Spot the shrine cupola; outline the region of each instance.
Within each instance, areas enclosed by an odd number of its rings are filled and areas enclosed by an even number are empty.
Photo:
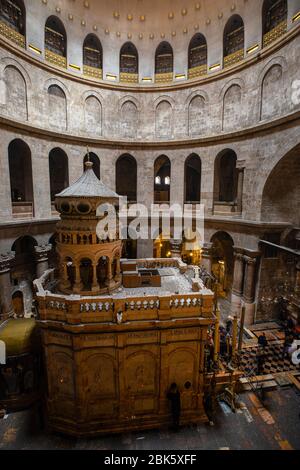
[[[59,258],[59,267],[60,273],[58,286],[60,291],[67,294],[96,295],[108,293],[121,285],[120,260],[122,249],[122,243],[119,237],[117,216],[118,212],[119,196],[113,191],[106,187],[102,181],[98,179],[93,170],[93,162],[86,161],[84,174],[73,184],[57,195],[55,199],[56,210],[61,214],[61,219],[57,225],[57,251]],[[112,232],[106,238],[97,236],[97,225],[108,215],[103,209],[99,215],[99,208],[102,204],[115,208],[115,222],[116,230]]]

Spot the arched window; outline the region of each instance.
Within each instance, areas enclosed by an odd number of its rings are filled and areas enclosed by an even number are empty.
[[[267,46],[280,37],[287,31],[287,0],[265,0],[263,6],[262,14],[263,30],[263,47]]]
[[[65,29],[63,24],[59,18],[55,16],[50,16],[47,20],[45,26],[45,56],[46,60],[58,66],[66,68],[67,64],[66,58],[67,54],[67,38]]]
[[[10,176],[11,194],[13,213],[13,217],[18,218],[30,218],[34,216],[33,203],[33,187],[32,174],[31,153],[30,149],[26,143],[20,139],[16,139],[11,142],[8,149],[9,167]]]
[[[173,81],[173,50],[171,46],[168,42],[164,41],[159,44],[156,50],[155,55],[155,82],[159,82],[164,83]]]
[[[244,23],[242,18],[238,15],[233,15],[228,21],[226,25],[224,30],[223,49],[224,63],[224,67],[227,67],[239,62],[244,58]]]
[[[170,203],[170,187],[171,179],[170,181],[171,173],[171,164],[169,158],[164,155],[160,155],[156,160],[154,164],[154,202],[166,203]]]
[[[89,76],[100,79],[102,79],[102,49],[101,42],[95,34],[89,34],[85,39],[83,46],[83,71],[84,75]]]
[[[56,148],[51,150],[49,154],[49,164],[50,186],[51,202],[54,202],[55,196],[59,193],[69,185],[68,158],[66,154],[61,148]]]
[[[116,192],[121,196],[127,196],[129,202],[137,202],[137,166],[136,161],[134,157],[128,154],[119,157],[116,164]]]
[[[12,275],[13,279],[21,279],[34,280],[36,276],[36,265],[35,250],[35,246],[37,246],[37,242],[32,236],[24,235],[17,239],[13,244],[11,250],[15,252],[15,260],[14,265],[12,269]]]
[[[236,167],[237,157],[235,152],[231,149],[227,149],[220,153],[217,157],[215,161],[215,183],[214,198],[215,202],[235,204],[237,195],[237,171]]]
[[[131,83],[138,83],[138,53],[136,47],[130,42],[126,42],[122,47],[120,53],[120,82]]]
[[[201,196],[201,160],[198,155],[192,153],[187,159],[185,163],[185,202],[188,203],[195,202],[199,203]]]
[[[207,43],[205,38],[202,34],[198,33],[193,36],[190,42],[188,52],[188,76],[190,79],[207,74]]]
[[[1,29],[1,33],[9,39],[14,42],[21,47],[25,47],[26,18],[26,12],[23,0],[0,0],[0,20],[4,25]],[[11,29],[15,31],[11,35]]]
[[[94,153],[93,152],[89,152],[89,154],[86,154],[83,161],[83,171],[85,168],[85,164],[88,160],[89,159],[93,164],[93,170],[98,179],[100,179],[100,160],[98,156]]]

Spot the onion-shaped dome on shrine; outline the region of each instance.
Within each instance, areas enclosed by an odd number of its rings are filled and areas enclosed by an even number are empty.
[[[93,170],[93,162],[86,161],[84,174],[73,184],[57,195],[55,201],[57,209],[60,213],[61,219],[57,226],[58,239],[57,248],[60,272],[59,289],[62,293],[88,295],[107,294],[121,285],[120,260],[122,249],[122,243],[119,239],[117,209],[119,202],[119,196],[113,191],[105,186],[103,182],[97,178]],[[97,231],[98,224],[107,216],[106,208],[109,204],[114,211],[114,224],[109,227],[105,236],[98,236]],[[99,207],[102,203],[104,205],[99,214]]]

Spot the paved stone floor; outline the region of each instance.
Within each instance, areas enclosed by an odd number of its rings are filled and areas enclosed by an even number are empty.
[[[295,388],[289,387],[268,392],[264,408],[253,393],[244,394],[239,397],[245,406],[235,414],[223,402],[217,412],[215,426],[203,425],[196,427],[184,427],[177,434],[167,430],[157,430],[135,433],[130,433],[93,439],[73,439],[53,434],[47,434],[39,429],[36,418],[29,411],[12,414],[0,421],[0,450],[9,449],[51,449],[122,450],[200,450],[204,449],[217,450],[221,449],[240,450],[244,449],[259,450],[281,450],[300,449],[300,397]]]

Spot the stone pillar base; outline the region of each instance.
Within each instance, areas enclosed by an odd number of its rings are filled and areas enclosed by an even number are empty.
[[[255,314],[255,310],[256,304],[254,303],[244,303],[245,309],[245,318],[244,325],[247,327],[251,326],[254,324]]]
[[[241,315],[241,307],[242,299],[239,295],[232,293],[231,296],[231,315],[233,316],[237,316],[239,319]]]

